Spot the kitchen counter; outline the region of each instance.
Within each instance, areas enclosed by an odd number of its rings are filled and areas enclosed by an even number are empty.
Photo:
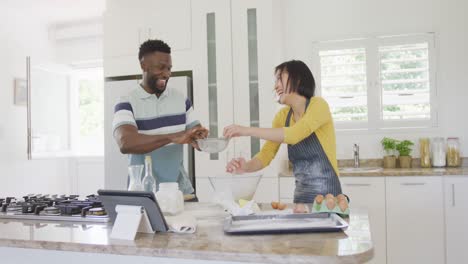
[[[373,176],[433,176],[456,175],[468,176],[468,167],[460,167],[456,168],[400,168],[386,169],[382,169],[378,171],[352,171],[340,172],[340,176],[344,177]],[[293,175],[292,169],[288,171],[282,172],[278,175],[281,177],[292,177]]]
[[[168,233],[146,234],[138,233],[135,241],[116,241],[109,238],[111,228],[110,224],[89,224],[62,222],[50,222],[26,220],[0,220],[0,247],[7,247],[74,252],[156,257],[169,259],[170,263],[176,259],[196,259],[206,261],[212,260],[220,262],[294,263],[361,263],[370,260],[373,255],[373,251],[367,211],[354,209],[348,219],[349,227],[345,232],[268,235],[243,235],[239,236],[225,235],[223,231],[223,220],[226,215],[222,208],[214,204],[192,203],[186,203],[185,211],[191,213],[198,221],[197,231],[193,234],[180,234]]]

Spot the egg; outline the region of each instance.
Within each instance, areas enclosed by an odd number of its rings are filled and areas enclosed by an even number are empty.
[[[340,200],[338,203],[338,205],[341,211],[344,212],[345,212],[348,207],[348,203],[347,203],[346,199],[344,200]]]
[[[324,199],[323,195],[320,194],[315,197],[315,201],[317,204],[321,204]]]
[[[308,207],[304,204],[295,204],[294,208],[293,209],[293,213],[308,213],[309,211]]]
[[[274,209],[278,209],[279,202],[273,202],[275,201],[271,202],[271,207]]]
[[[283,210],[287,208],[287,205],[282,203],[278,203],[277,209],[279,210]]]
[[[346,196],[344,194],[340,194],[336,196],[337,200],[339,201],[343,200],[347,200]]]
[[[330,193],[325,196],[326,199],[330,199],[330,198],[334,199],[334,198],[333,194]]]
[[[330,198],[326,200],[326,205],[329,210],[333,210],[334,209],[336,204],[334,198]]]

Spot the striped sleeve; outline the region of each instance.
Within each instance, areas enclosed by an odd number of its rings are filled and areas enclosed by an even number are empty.
[[[121,98],[114,108],[114,114],[112,126],[113,127],[113,131],[119,127],[123,125],[132,125],[136,127],[137,127],[137,125],[134,117],[133,110],[132,106],[128,100],[129,99],[125,99]]]
[[[195,115],[193,106],[191,100],[187,98],[185,102],[186,118],[186,129],[189,129],[195,126],[200,125],[200,122],[197,118],[196,120],[196,115]]]

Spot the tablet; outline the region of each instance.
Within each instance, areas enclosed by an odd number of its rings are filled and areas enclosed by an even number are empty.
[[[152,192],[136,191],[112,190],[104,190],[100,189],[102,190],[98,190],[99,199],[101,200],[106,211],[109,216],[111,222],[114,222],[116,217],[116,213],[115,209],[116,205],[130,205],[141,206],[145,208],[147,214],[152,227],[154,231],[164,232],[168,232],[168,226],[153,193]]]

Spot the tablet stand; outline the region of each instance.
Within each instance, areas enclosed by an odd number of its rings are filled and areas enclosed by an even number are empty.
[[[148,233],[155,233],[151,226],[148,216],[145,209],[141,206],[123,205],[116,205],[115,209],[116,213],[116,218],[109,238],[115,239],[130,240],[134,240],[137,232]]]

